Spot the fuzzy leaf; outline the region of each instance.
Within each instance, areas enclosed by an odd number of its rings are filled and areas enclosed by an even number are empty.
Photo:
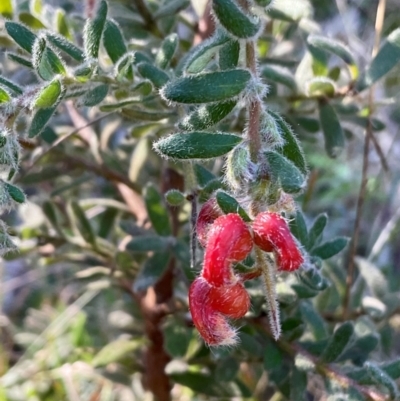
[[[279,83],[289,88],[294,92],[297,90],[297,85],[295,80],[292,74],[288,69],[271,65],[269,65],[262,68],[261,76],[272,82]]]
[[[210,182],[216,179],[215,175],[213,174],[208,170],[199,164],[195,163],[193,167],[197,182],[200,187],[203,187]]]
[[[139,72],[142,77],[151,81],[155,88],[158,89],[162,87],[164,85],[169,81],[169,76],[162,70],[158,68],[150,63],[144,62],[137,64],[138,73]]]
[[[321,357],[322,360],[327,363],[331,363],[337,360],[351,341],[353,336],[354,331],[353,322],[345,322],[336,329],[333,335],[330,339],[327,346],[324,351]]]
[[[337,115],[333,107],[329,103],[325,102],[319,104],[319,111],[320,121],[325,140],[325,148],[328,155],[333,158],[337,157],[342,151],[345,145],[344,133],[341,125]]]
[[[92,107],[102,102],[107,95],[109,87],[107,84],[101,84],[87,91],[84,95],[84,96],[79,99],[79,105],[90,107]]]
[[[127,52],[127,48],[124,39],[123,35],[119,27],[113,20],[108,19],[105,23],[104,31],[103,36],[103,43],[106,51],[113,63],[115,63]]]
[[[71,210],[74,216],[74,222],[80,233],[85,240],[86,241],[94,246],[96,243],[96,236],[90,222],[87,217],[85,213],[78,203],[72,200],[71,205]]]
[[[50,108],[48,108],[38,109],[35,113],[32,119],[30,126],[28,130],[28,138],[32,138],[36,136],[42,132],[51,118],[55,112],[57,107],[57,105],[54,106]]]
[[[247,222],[248,222],[252,221],[245,211],[236,200],[236,199],[230,196],[230,195],[223,191],[218,191],[216,194],[216,199],[219,206],[225,214],[234,213],[239,214],[242,219]]]
[[[229,100],[227,101],[218,103],[214,103],[200,106],[195,110],[183,119],[178,125],[179,130],[192,131],[203,130],[211,127],[215,125],[223,119],[232,111],[235,106],[237,102],[233,100]]]
[[[32,63],[34,68],[40,77],[44,80],[51,80],[54,76],[58,74],[65,75],[66,73],[65,67],[60,59],[54,52],[51,48],[47,47],[46,40],[42,37],[38,37],[35,41],[33,47],[33,54]]]
[[[183,204],[186,199],[185,195],[180,191],[176,189],[171,189],[165,193],[165,198],[167,202],[170,206],[179,206]]]
[[[232,35],[238,38],[245,39],[251,38],[257,35],[261,28],[260,18],[249,15],[239,7],[237,3],[232,0],[213,0],[213,10],[222,26]]]
[[[332,240],[326,242],[318,246],[311,251],[312,256],[317,256],[323,260],[328,259],[334,256],[342,251],[347,245],[350,239],[346,237],[339,237]]]
[[[0,85],[7,88],[12,90],[15,94],[21,95],[23,92],[22,88],[13,82],[1,76],[0,77]]]
[[[146,186],[144,193],[144,198],[148,214],[151,222],[154,229],[158,234],[163,236],[167,236],[171,235],[171,229],[169,217],[167,209],[163,201],[163,199],[152,183]]]
[[[303,213],[299,210],[297,210],[296,213],[295,218],[290,220],[290,227],[291,231],[293,234],[300,242],[303,246],[307,247],[309,240],[308,232],[307,227]]]
[[[167,269],[170,257],[170,252],[158,252],[146,260],[133,285],[134,292],[145,291],[149,287],[154,285],[160,279]]]
[[[336,90],[336,86],[334,81],[328,78],[324,77],[316,77],[308,81],[306,85],[306,89],[308,96],[322,96],[331,97],[335,94]]]
[[[24,203],[26,200],[25,194],[23,192],[20,188],[14,185],[10,184],[6,182],[5,184],[4,182],[4,186],[10,196],[15,202],[20,203]]]
[[[157,67],[164,69],[168,67],[178,47],[179,42],[179,38],[177,34],[173,33],[164,39],[158,52],[157,53],[155,60]]]
[[[327,214],[319,214],[314,221],[309,231],[309,244],[307,248],[308,250],[313,248],[316,244],[317,245],[322,236],[324,230],[326,226],[328,219],[328,218]]]
[[[235,40],[230,40],[222,46],[219,51],[219,66],[221,70],[227,70],[236,68],[238,64],[240,51],[240,45],[239,41]]]
[[[310,327],[312,333],[313,333],[315,340],[321,340],[327,338],[327,331],[324,320],[322,318],[316,311],[312,305],[309,301],[303,301],[300,305],[300,310],[303,318],[307,323]]]
[[[7,103],[11,98],[8,92],[2,88],[0,86],[0,104],[5,103]]]
[[[161,89],[162,96],[168,101],[190,104],[216,102],[229,99],[238,95],[245,89],[252,76],[247,70],[237,69],[228,71],[214,72],[207,73],[194,76],[186,76],[170,82]]]
[[[55,34],[54,32],[46,32],[46,39],[52,44],[65,53],[77,61],[82,62],[84,61],[85,57],[83,50],[82,50],[74,44],[63,37],[63,36]]]
[[[274,151],[266,151],[264,153],[265,157],[268,162],[269,166],[269,170],[273,178],[279,182],[282,188],[285,192],[290,194],[299,192],[304,189],[305,181],[305,177],[297,167],[289,160],[285,157],[278,153]]]
[[[36,35],[30,30],[23,25],[19,23],[11,21],[5,21],[5,27],[9,36],[15,41],[18,45],[29,53],[32,53],[32,48],[36,38]]]
[[[101,0],[96,13],[95,17],[92,19],[87,19],[84,29],[84,47],[87,58],[97,58],[100,46],[101,39],[103,32],[107,16],[108,8],[106,1]]]
[[[9,52],[8,54],[7,52],[7,57],[11,60],[21,65],[30,69],[33,69],[33,65],[29,58],[22,57],[14,53]]]
[[[52,107],[58,103],[61,95],[64,91],[60,80],[59,79],[55,79],[48,84],[43,87],[38,94],[34,100],[32,104],[32,108],[48,108]]]
[[[396,64],[400,62],[400,28],[396,28],[387,38],[386,42],[381,47],[375,57],[367,68],[365,72],[356,85],[357,90],[361,91],[370,86],[388,73]]]
[[[147,252],[151,251],[158,252],[166,251],[169,247],[171,245],[171,241],[169,237],[165,237],[154,235],[145,235],[143,236],[137,236],[135,237],[127,243],[126,248],[128,251],[137,252]]]
[[[284,144],[282,148],[281,152],[288,160],[292,161],[297,168],[306,176],[308,172],[306,161],[300,144],[296,137],[291,128],[281,116],[269,110],[268,113],[274,117],[281,131],[281,135],[284,141]]]
[[[154,147],[159,153],[168,157],[179,159],[204,159],[218,157],[226,154],[242,141],[242,138],[236,135],[224,133],[192,132],[190,133],[177,133],[162,139],[154,144]]]
[[[94,357],[91,363],[93,367],[99,368],[118,361],[129,356],[133,351],[143,346],[143,340],[133,340],[119,339],[109,343],[100,350]]]
[[[12,18],[13,11],[13,7],[12,0],[2,0],[0,4],[0,13],[3,17],[8,18]]]
[[[391,399],[395,400],[398,399],[399,394],[399,390],[397,385],[395,381],[383,370],[379,366],[375,364],[370,362],[365,362],[365,366],[369,375],[374,382],[379,385],[387,389],[390,395]]]
[[[169,0],[164,3],[154,14],[154,18],[158,19],[163,18],[169,16],[175,15],[181,11],[182,10],[188,7],[190,3],[190,0]]]

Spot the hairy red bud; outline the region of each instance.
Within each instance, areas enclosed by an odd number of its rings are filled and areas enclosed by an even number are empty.
[[[293,271],[298,269],[303,264],[304,259],[294,238],[291,233],[288,225],[285,219],[277,213],[267,212],[263,212],[258,214],[253,223],[254,243],[263,250],[267,252],[275,252],[278,269],[282,271]]]
[[[237,341],[236,331],[229,324],[225,316],[220,312],[214,309],[213,306],[216,306],[211,301],[210,294],[213,288],[210,284],[205,281],[202,277],[198,277],[190,286],[189,295],[189,305],[194,325],[197,329],[204,340],[210,345],[216,346],[219,345],[234,345]]]
[[[196,224],[196,228],[197,236],[198,240],[203,247],[206,247],[208,233],[211,226],[217,218],[223,215],[223,213],[218,204],[216,198],[211,198],[206,202],[204,203],[198,215]]]
[[[231,213],[217,218],[208,232],[208,237],[205,254],[202,275],[207,282],[214,286],[221,286],[237,282],[230,264],[236,262],[243,260],[248,255],[252,248],[253,242],[251,234],[247,226],[239,215]]]

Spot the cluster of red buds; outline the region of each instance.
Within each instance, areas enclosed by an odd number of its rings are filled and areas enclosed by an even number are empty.
[[[198,216],[196,229],[199,242],[205,249],[203,268],[200,274],[191,285],[189,293],[189,304],[194,324],[202,337],[210,345],[234,345],[237,340],[236,330],[229,324],[227,318],[238,319],[244,316],[250,308],[250,298],[243,284],[244,280],[252,278],[260,274],[241,275],[234,272],[233,264],[244,260],[250,253],[255,245],[263,251],[274,253],[278,271],[295,271],[305,262],[303,256],[284,218],[275,212],[262,212],[258,214],[252,223],[247,224],[238,214],[232,213],[223,215],[214,197],[205,203]]]

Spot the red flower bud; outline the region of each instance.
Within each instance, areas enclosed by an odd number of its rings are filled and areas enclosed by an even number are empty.
[[[208,232],[212,224],[219,217],[223,215],[223,214],[215,198],[211,198],[206,202],[204,203],[198,215],[196,224],[196,228],[197,236],[198,240],[203,247],[206,247]]]
[[[242,317],[246,314],[250,307],[250,299],[248,294],[241,282],[238,282],[233,285],[229,286],[215,287],[211,287],[208,300],[212,309],[222,313],[228,317],[237,319]]]
[[[189,305],[194,325],[197,329],[205,341],[210,345],[234,345],[237,341],[235,330],[231,327],[222,313],[213,309],[213,305],[210,301],[210,293],[213,287],[201,277],[199,277],[190,285],[189,296]]]
[[[267,252],[275,251],[275,252],[278,269],[282,271],[293,271],[298,269],[304,261],[302,254],[294,238],[291,233],[288,225],[285,219],[277,213],[263,212],[258,214],[253,223],[254,243],[263,250]]]
[[[231,263],[243,260],[252,249],[253,243],[250,231],[244,221],[236,214],[230,214],[221,216],[216,219],[208,233],[208,237],[205,254],[202,275],[207,282],[216,287],[237,282],[231,267]]]

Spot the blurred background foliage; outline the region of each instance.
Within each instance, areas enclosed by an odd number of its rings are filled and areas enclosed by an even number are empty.
[[[278,0],[266,11],[262,0],[257,11],[266,24],[258,43],[260,75],[270,88],[265,105],[281,114],[294,129],[304,148],[311,172],[306,190],[298,199],[308,228],[321,212],[330,216],[324,238],[353,235],[363,162],[363,144],[369,120],[376,140],[369,150],[368,180],[357,249],[357,272],[351,291],[350,327],[342,318],[342,305],[346,290],[347,251],[322,262],[320,271],[327,284],[322,290],[297,277],[280,277],[277,296],[282,309],[283,339],[275,344],[265,323],[265,299],[258,282],[247,285],[252,297],[252,310],[240,323],[240,345],[234,349],[208,349],[192,327],[187,305],[187,288],[197,273],[189,268],[190,202],[177,207],[167,206],[162,195],[172,187],[185,192],[186,164],[169,162],[157,156],[151,148],[153,141],[171,132],[187,110],[166,104],[158,95],[159,86],[183,72],[188,52],[212,33],[212,20],[207,17],[206,0],[108,0],[107,20],[98,49],[84,45],[83,32],[88,16],[102,26],[95,1],[41,0],[1,0],[0,45],[2,128],[11,128],[21,147],[17,174],[3,168],[2,179],[24,190],[28,201],[1,214],[19,251],[7,254],[1,262],[0,367],[0,400],[188,400],[207,399],[318,400],[397,399],[396,379],[400,377],[400,261],[399,239],[400,115],[399,111],[400,69],[400,8],[398,0],[387,0],[381,47],[392,45],[379,61],[382,70],[371,69],[377,0]],[[225,184],[219,179],[224,161],[216,159],[195,167],[201,200]],[[32,39],[45,47],[44,56],[33,57],[23,45],[30,36],[17,31],[21,25],[6,26],[6,20],[24,23],[39,39]],[[223,130],[240,133],[245,122],[244,105],[240,104],[219,125]],[[177,49],[165,65],[160,64],[160,49],[166,36],[176,33],[179,39]],[[199,71],[217,69],[219,47],[213,47],[201,61]],[[41,106],[36,97],[61,76],[62,87],[52,86],[54,101]],[[347,46],[350,58],[326,45],[318,45],[319,38],[331,38]],[[375,80],[373,103],[369,102],[369,87]],[[338,327],[345,333],[335,336]]]

